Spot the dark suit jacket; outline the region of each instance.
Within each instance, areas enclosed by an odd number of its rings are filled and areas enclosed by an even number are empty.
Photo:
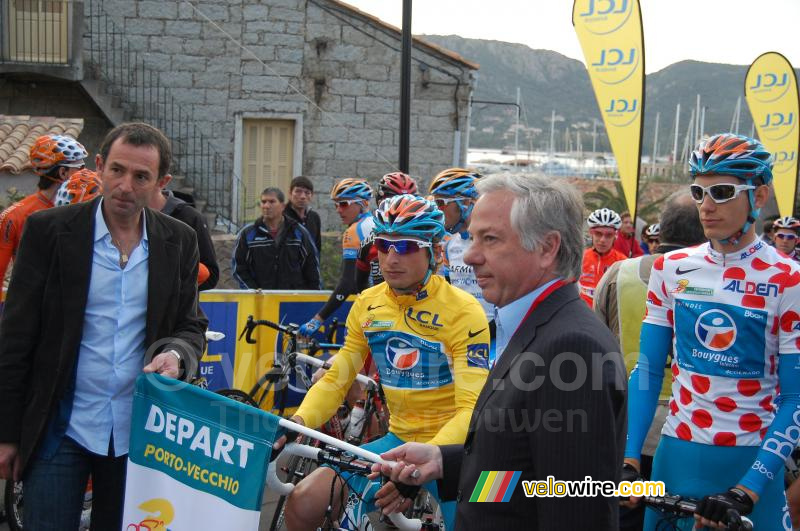
[[[444,478],[440,483],[443,498],[458,500],[456,530],[530,529],[535,530],[609,530],[618,528],[618,500],[613,498],[525,498],[521,480],[545,480],[552,475],[557,480],[583,480],[586,475],[595,480],[619,481],[626,435],[626,384],[625,369],[617,340],[580,299],[574,283],[554,290],[521,324],[493,369],[477,401],[464,446],[442,446]],[[482,471],[521,471],[520,482],[515,489],[509,503],[469,503],[470,498]],[[536,361],[532,353],[542,357]],[[586,369],[581,377],[580,366]]]
[[[72,376],[80,345],[92,264],[95,211],[99,204],[97,199],[91,202],[41,211],[28,218],[18,253],[0,324],[0,442],[18,443],[24,468],[43,436],[48,421],[54,414]],[[195,233],[186,224],[145,208],[149,250],[148,295],[145,344],[156,352],[175,348],[182,353],[186,379],[194,375],[204,346],[204,333],[208,323],[198,306],[197,286],[198,250]]]

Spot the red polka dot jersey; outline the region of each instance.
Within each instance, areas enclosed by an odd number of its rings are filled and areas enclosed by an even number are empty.
[[[663,434],[704,444],[723,446],[759,446],[775,416],[775,400],[778,395],[778,371],[781,355],[800,353],[800,266],[758,239],[749,248],[722,256],[707,244],[668,253],[655,262],[650,280],[645,323],[673,328],[672,397]]]

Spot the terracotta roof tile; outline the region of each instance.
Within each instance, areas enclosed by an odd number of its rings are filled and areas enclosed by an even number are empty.
[[[13,116],[0,114],[0,172],[7,172],[17,175],[30,168],[29,153],[30,148],[38,137],[45,134],[65,134],[77,139],[83,128],[85,120],[78,118],[38,117],[23,115]]]

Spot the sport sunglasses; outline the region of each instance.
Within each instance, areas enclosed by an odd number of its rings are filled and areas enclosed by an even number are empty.
[[[427,248],[432,247],[432,243],[422,241],[409,239],[397,240],[390,240],[382,238],[375,238],[374,243],[380,253],[388,253],[393,247],[397,254],[401,255],[414,254],[422,248]]]
[[[779,239],[794,240],[798,239],[796,234],[781,233],[778,233],[774,236]]]
[[[463,200],[463,198],[434,198],[433,200],[439,209],[445,208],[448,204],[453,203],[457,203]]]
[[[752,185],[735,184],[725,183],[719,183],[706,187],[696,184],[690,185],[690,191],[693,198],[698,204],[702,203],[706,194],[717,204],[725,203],[736,198],[742,191],[755,189],[756,187]]]

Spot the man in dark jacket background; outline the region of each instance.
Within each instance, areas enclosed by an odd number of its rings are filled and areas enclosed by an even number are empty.
[[[214,289],[219,279],[219,268],[214,247],[204,216],[190,204],[176,196],[172,191],[164,189],[171,179],[171,178],[165,180],[150,198],[148,203],[149,207],[173,218],[183,222],[191,227],[197,235],[199,254],[198,288],[200,291]]]
[[[317,258],[317,251],[310,233],[303,225],[285,215],[285,196],[279,188],[266,188],[261,195],[261,203],[262,217],[242,229],[238,235],[233,255],[232,266],[234,277],[243,289],[267,289],[278,290],[301,289],[316,290],[320,289],[320,276]]]
[[[286,217],[294,220],[302,224],[308,231],[311,235],[317,250],[317,257],[319,262],[321,250],[321,220],[319,214],[311,208],[314,192],[314,187],[312,182],[308,177],[302,176],[298,176],[293,178],[290,184],[289,197],[284,213]]]

